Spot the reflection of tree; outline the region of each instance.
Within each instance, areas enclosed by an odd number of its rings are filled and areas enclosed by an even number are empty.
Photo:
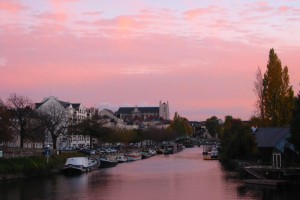
[[[67,130],[69,123],[67,119],[66,112],[63,108],[58,106],[55,104],[50,104],[46,106],[45,106],[40,110],[41,118],[42,122],[45,127],[45,128],[51,136],[53,144],[53,149],[56,149],[57,147],[56,145],[58,137],[65,134]]]

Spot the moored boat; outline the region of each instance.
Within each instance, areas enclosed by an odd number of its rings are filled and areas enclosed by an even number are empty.
[[[64,166],[62,170],[64,174],[78,174],[88,172],[98,168],[99,163],[98,160],[92,159],[90,159],[86,157],[70,157],[72,158],[67,158],[67,159]]]
[[[100,163],[99,168],[107,168],[116,166],[118,163],[118,162],[115,157],[101,157],[100,159]]]
[[[140,152],[141,156],[141,159],[145,159],[151,157],[152,155],[147,151],[142,151]]]
[[[153,156],[157,154],[156,150],[150,149],[148,150],[151,156]]]
[[[117,158],[116,159],[118,163],[127,162],[127,157],[123,155],[119,155],[115,157]]]
[[[203,159],[206,160],[214,160],[218,159],[218,150],[217,146],[213,145],[206,145],[208,146],[204,146],[203,149]]]
[[[134,161],[139,160],[143,157],[142,156],[141,154],[136,152],[133,152],[126,155],[128,161]]]

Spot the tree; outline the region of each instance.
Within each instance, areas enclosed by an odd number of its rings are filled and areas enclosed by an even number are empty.
[[[300,93],[299,91],[297,98],[296,96],[295,105],[293,112],[291,124],[291,143],[293,143],[298,151],[300,151]]]
[[[207,129],[209,133],[212,137],[216,137],[220,132],[221,130],[221,126],[219,122],[219,120],[216,116],[212,116],[211,118],[206,119],[206,120],[205,124]]]
[[[189,122],[186,118],[182,117],[176,112],[175,112],[173,120],[170,125],[170,128],[175,131],[179,133],[181,135],[187,135],[191,136],[191,135],[193,132],[192,128],[189,124]]]
[[[11,114],[9,111],[0,99],[0,143],[7,142],[11,141],[13,138],[10,130]]]
[[[290,86],[289,80],[288,69],[286,65],[283,70],[282,67],[281,62],[274,50],[275,49],[271,49],[269,53],[269,58],[267,66],[267,70],[264,75],[263,82],[263,99],[262,97],[263,102],[264,116],[266,120],[265,125],[278,126],[288,126],[290,122],[291,118],[291,114],[293,106],[293,93],[292,86]]]
[[[220,138],[221,140],[222,149],[221,154],[221,159],[225,160],[230,159],[235,159],[244,160],[253,159],[257,154],[256,142],[255,138],[251,132],[251,130],[249,126],[243,125],[242,121],[239,119],[235,119],[231,117],[227,117],[225,120],[223,134],[224,135]]]
[[[32,117],[34,112],[33,109],[33,105],[32,101],[28,98],[23,96],[19,96],[14,93],[10,95],[7,101],[7,106],[12,112],[12,117],[14,120],[15,118],[14,123],[11,123],[11,127],[15,130],[15,132],[19,134],[20,138],[20,147],[23,148],[23,144],[25,139],[30,137],[30,135],[34,130],[36,127],[31,125],[34,125],[34,123],[31,123]]]
[[[53,103],[52,103],[45,106],[41,109],[40,108],[39,113],[41,116],[41,120],[46,130],[50,135],[52,139],[53,147],[53,149],[57,149],[57,140],[59,136],[64,135],[67,131],[68,127],[69,129],[70,122],[67,118],[66,113],[66,111],[62,108]]]
[[[260,119],[261,119],[262,123],[264,122],[265,118],[264,108],[263,95],[263,78],[262,73],[260,67],[258,67],[256,74],[256,79],[254,83],[254,87],[253,90],[257,98],[255,105],[255,113],[257,114],[257,118]]]
[[[109,128],[103,127],[99,120],[98,116],[94,116],[91,118],[87,118],[74,125],[73,133],[79,135],[88,135],[90,138],[90,145],[92,148],[92,139],[95,138],[100,139],[98,140],[110,141],[112,140],[111,135],[112,135],[112,131]]]

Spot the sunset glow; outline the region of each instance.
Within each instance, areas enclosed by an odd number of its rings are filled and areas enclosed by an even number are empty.
[[[41,102],[44,97],[55,96],[64,101],[83,103],[87,107],[94,106],[116,110],[120,106],[158,106],[160,100],[169,102],[171,119],[175,111],[191,120],[204,120],[212,116],[223,118],[228,115],[245,120],[250,118],[254,110],[255,96],[253,92],[253,84],[258,66],[265,72],[270,48],[274,48],[280,59],[283,66],[287,65],[289,69],[290,81],[295,93],[299,93],[300,73],[299,59],[300,53],[300,4],[299,0],[267,1],[244,1],[232,0],[228,1],[178,0],[167,1],[153,0],[127,0],[109,1],[87,0],[0,0],[0,99],[5,101],[11,92],[26,96],[36,102]]]

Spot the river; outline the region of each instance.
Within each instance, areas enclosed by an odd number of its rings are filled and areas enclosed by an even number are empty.
[[[201,199],[210,200],[239,199],[299,199],[300,195],[299,191],[294,191],[280,190],[272,188],[265,188],[245,187],[242,181],[236,178],[235,174],[224,171],[218,161],[210,161],[202,159],[202,148],[195,147],[186,149],[179,153],[167,156],[163,155],[158,155],[148,159],[120,164],[112,168],[102,169],[77,176],[54,175],[51,177],[21,179],[0,182],[0,199],[3,200],[103,200],[197,200]]]

